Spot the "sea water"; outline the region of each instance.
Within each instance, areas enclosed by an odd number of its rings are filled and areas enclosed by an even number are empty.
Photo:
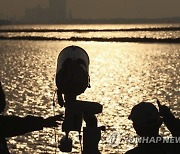
[[[7,97],[8,107],[5,114],[10,115],[16,115],[22,117],[29,115],[40,116],[45,118],[54,115],[53,110],[53,96],[56,88],[55,83],[56,64],[57,58],[61,50],[70,45],[76,45],[81,47],[86,50],[90,58],[90,68],[91,88],[89,88],[81,95],[77,99],[98,102],[103,105],[103,112],[97,115],[99,126],[106,126],[106,131],[102,133],[102,138],[99,144],[99,148],[102,153],[122,153],[134,147],[138,143],[127,140],[121,140],[120,138],[134,137],[136,134],[128,117],[133,106],[139,102],[144,100],[148,100],[155,104],[155,98],[158,98],[162,104],[169,106],[176,117],[180,117],[180,102],[179,98],[180,92],[180,74],[179,70],[180,66],[180,43],[166,43],[118,42],[95,41],[49,40],[47,42],[46,38],[56,37],[57,38],[86,37],[90,38],[95,37],[103,38],[120,37],[126,37],[130,38],[135,37],[142,38],[146,37],[155,38],[180,38],[180,31],[169,30],[167,31],[144,31],[140,30],[136,31],[121,31],[120,29],[146,28],[179,27],[179,25],[160,24],[146,25],[129,25],[50,25],[24,26],[20,25],[16,26],[6,26],[0,27],[1,30],[7,29],[7,32],[1,31],[0,36],[4,36],[9,37],[18,36],[18,38],[27,37],[42,37],[46,39],[27,40],[23,39],[0,39],[0,77]],[[8,144],[9,150],[14,154],[29,153],[61,153],[57,147],[57,142],[64,134],[61,130],[61,126],[56,129],[49,128],[20,136],[8,138]],[[73,140],[73,153],[80,153],[80,145],[77,132],[73,132],[69,134]],[[170,136],[169,132],[163,124],[160,130],[160,134],[164,137]],[[65,110],[56,103],[55,112],[56,115]],[[47,30],[65,30],[71,30],[64,32],[53,31],[47,32]],[[32,29],[44,29],[42,33]],[[110,31],[92,31],[95,30],[110,29]],[[76,31],[80,29],[89,29],[89,31]],[[29,29],[32,31],[28,32],[21,29]],[[118,134],[117,138],[113,138],[114,134]],[[10,32],[11,29],[17,32]],[[119,31],[112,31],[117,28]]]

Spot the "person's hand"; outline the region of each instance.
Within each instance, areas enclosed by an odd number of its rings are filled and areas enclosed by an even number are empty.
[[[6,104],[5,94],[2,88],[1,81],[0,83],[0,113],[1,113],[5,110]]]
[[[172,115],[171,110],[170,112],[170,108],[165,105],[161,105],[159,100],[157,98],[157,102],[159,109],[160,116],[162,116],[164,118],[170,115]]]
[[[0,102],[5,102],[5,94],[2,87],[1,82],[0,83]]]
[[[44,118],[44,127],[58,127],[59,124],[58,121],[62,121],[64,118],[63,119],[63,114],[59,114],[61,115],[58,115],[46,118],[45,120]]]

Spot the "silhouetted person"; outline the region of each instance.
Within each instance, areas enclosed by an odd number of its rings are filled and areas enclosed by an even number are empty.
[[[60,115],[52,117],[45,119],[42,117],[37,117],[28,115],[28,116],[21,118],[23,117],[13,116],[5,116],[1,114],[4,110],[6,106],[6,102],[5,95],[0,82],[0,154],[9,154],[9,152],[6,141],[5,137],[11,137],[19,135],[22,135],[29,132],[41,130],[44,128],[42,127],[57,127],[58,125],[58,121],[62,120],[62,115]]]
[[[125,153],[128,154],[178,154],[179,152],[178,148],[178,144],[165,142],[165,141],[159,134],[159,129],[163,122],[164,118],[166,118],[167,114],[165,111],[163,112],[164,114],[163,118],[160,117],[162,110],[164,110],[164,106],[161,108],[161,112],[159,113],[158,109],[151,103],[146,102],[142,102],[133,107],[131,113],[129,117],[133,122],[133,126],[136,132],[140,137],[140,139],[138,143],[138,146],[133,149]],[[178,130],[172,129],[176,127],[174,122],[172,123],[168,123],[169,121],[165,124],[171,125],[171,127],[170,131],[173,131],[172,134],[177,133]],[[171,113],[171,117],[172,119],[172,115]]]

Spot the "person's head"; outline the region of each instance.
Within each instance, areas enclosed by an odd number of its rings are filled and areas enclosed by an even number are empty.
[[[162,123],[162,121],[160,117],[159,113],[157,109],[152,103],[146,102],[141,102],[133,107],[130,114],[128,118],[129,119],[133,121],[133,126],[137,134],[142,137],[145,136],[155,136],[159,134],[159,129]]]
[[[4,92],[2,88],[1,81],[0,83],[0,112],[1,114],[4,110],[6,106],[6,103],[5,96]]]

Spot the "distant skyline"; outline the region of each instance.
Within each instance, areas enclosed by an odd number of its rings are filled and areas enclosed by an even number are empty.
[[[26,9],[31,8],[37,7],[39,5],[42,7],[47,7],[48,5],[48,0],[0,0],[0,18],[6,19],[9,18],[14,18],[19,19],[23,18]]]
[[[68,18],[67,15],[67,5],[66,0],[49,0],[49,5],[47,7],[43,8],[43,7],[39,5],[33,8],[29,8],[25,10],[25,14],[23,18],[22,20],[21,18],[21,23],[33,23],[44,24],[42,23],[48,24],[53,23],[53,24],[57,23],[61,23],[66,22]]]
[[[103,19],[126,18],[148,18],[146,19],[153,18],[164,18],[169,17],[167,18],[176,17],[180,17],[180,10],[179,8],[180,4],[180,0],[66,0],[66,10],[67,16],[72,18],[87,19]],[[40,7],[40,8],[45,9],[49,8],[49,0],[0,0],[0,19],[13,19],[20,20],[24,18],[26,10],[28,10]]]

